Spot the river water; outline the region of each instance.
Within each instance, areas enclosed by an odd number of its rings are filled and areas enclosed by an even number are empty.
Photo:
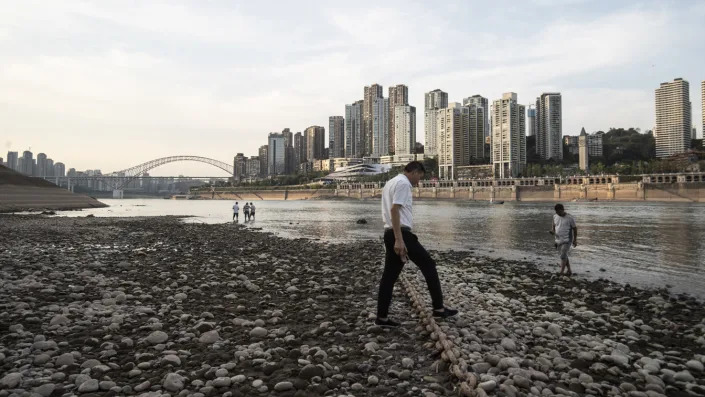
[[[577,219],[579,245],[571,252],[571,265],[578,275],[593,278],[600,277],[647,287],[669,287],[673,293],[684,292],[705,298],[705,206],[701,204],[671,203],[565,202],[566,210]],[[484,202],[473,202],[418,200],[414,203],[414,230],[427,249],[446,250],[475,250],[478,254],[509,259],[528,259],[541,265],[556,267],[557,259],[550,230],[553,211],[551,203],[508,202],[502,205],[494,205]],[[256,220],[246,224],[286,237],[303,237],[327,240],[379,239],[383,231],[379,200],[353,201],[264,201],[256,202],[257,211]],[[111,207],[73,212],[60,212],[64,216],[84,216],[89,213],[99,216],[136,216],[189,215],[187,222],[222,223],[231,221],[233,202],[202,200],[127,199],[123,200],[101,200]],[[367,219],[367,224],[356,224],[360,218]]]

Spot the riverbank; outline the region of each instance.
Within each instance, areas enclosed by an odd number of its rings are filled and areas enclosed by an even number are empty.
[[[38,210],[70,210],[90,208],[108,207],[94,198],[70,192],[42,179],[28,177],[3,166],[0,166],[0,213],[7,212],[16,212]]]
[[[386,331],[372,325],[383,249],[376,240],[347,244],[326,244],[308,239],[287,239],[231,224],[186,224],[175,218],[56,218],[0,215],[0,275],[0,374],[0,396],[9,395],[11,390],[35,391],[40,395],[87,394],[102,395],[156,393],[248,396],[257,395],[307,396],[330,395],[457,395],[456,385],[398,283],[391,313],[404,323],[400,330]],[[467,252],[435,252],[448,304],[462,310],[458,318],[440,324],[478,380],[477,395],[656,395],[680,396],[705,394],[705,310],[700,302],[684,296],[672,297],[665,291],[649,291],[597,280],[558,278],[529,263],[482,258]],[[425,299],[424,283],[412,265],[405,272]]]

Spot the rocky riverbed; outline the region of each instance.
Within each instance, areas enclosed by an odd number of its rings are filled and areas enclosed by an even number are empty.
[[[66,395],[323,396],[457,396],[456,383],[398,283],[391,313],[404,324],[399,330],[384,330],[372,325],[383,247],[377,240],[350,244],[328,244],[306,239],[287,239],[233,225],[186,224],[175,218],[66,218],[0,215],[0,395],[62,396]],[[602,281],[559,278],[529,264],[479,258],[468,252],[436,252],[447,301],[462,311],[457,318],[439,323],[479,381],[473,394],[505,396],[591,395],[606,396],[680,396],[705,395],[705,310],[702,303],[687,297],[670,297],[666,291],[647,291]],[[426,285],[411,265],[405,271],[420,292]]]

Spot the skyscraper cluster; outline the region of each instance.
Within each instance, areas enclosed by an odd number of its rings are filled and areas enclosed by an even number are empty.
[[[8,151],[6,161],[3,162],[0,157],[0,164],[28,176],[41,177],[62,177],[66,175],[66,168],[64,163],[58,162],[55,163],[53,159],[47,157],[46,153],[39,153],[35,159],[32,152],[28,150],[23,152],[21,158],[18,152],[14,151]]]

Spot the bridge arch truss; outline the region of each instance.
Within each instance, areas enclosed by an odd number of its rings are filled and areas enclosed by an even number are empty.
[[[234,173],[234,168],[233,164],[229,164],[221,161],[201,156],[183,155],[177,155],[155,159],[126,169],[103,175],[113,177],[111,182],[112,186],[115,190],[121,190],[133,180],[143,175],[150,170],[169,163],[185,161],[195,161],[211,165],[225,171],[232,176]]]

